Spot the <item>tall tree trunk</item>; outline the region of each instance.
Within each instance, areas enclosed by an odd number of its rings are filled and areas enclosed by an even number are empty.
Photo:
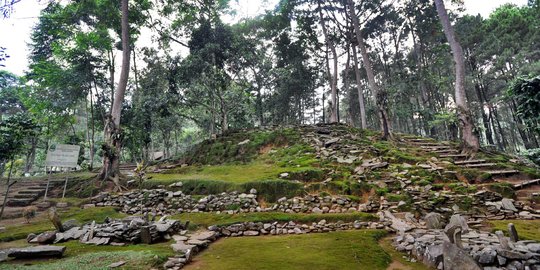
[[[2,218],[5,207],[6,206],[9,193],[12,183],[10,183],[13,168],[14,164],[13,165],[14,161],[12,158],[10,164],[10,169],[9,171],[7,180],[6,185],[6,190],[3,203],[0,212],[0,221]]]
[[[369,86],[370,86],[379,115],[380,126],[382,133],[382,139],[386,139],[392,137],[390,124],[388,115],[387,100],[387,95],[385,90],[379,88],[375,80],[375,76],[365,43],[363,39],[362,32],[359,25],[359,21],[356,15],[355,8],[353,0],[348,0],[349,9],[358,44],[363,61],[363,65],[366,71]]]
[[[474,133],[474,126],[466,98],[465,91],[465,67],[463,50],[460,44],[457,40],[455,36],[454,30],[450,22],[443,0],[435,0],[436,7],[446,38],[447,38],[451,48],[455,65],[456,73],[455,92],[455,96],[458,118],[462,131],[463,149],[467,152],[477,152],[479,148],[479,139]]]
[[[362,129],[366,129],[367,127],[366,112],[365,110],[364,97],[362,86],[362,81],[359,67],[358,66],[359,64],[357,55],[356,46],[353,46],[352,50],[353,50],[354,69],[357,86],[358,97],[359,101],[361,123],[361,127]]]
[[[100,175],[102,180],[109,179],[113,179],[118,188],[121,188],[118,183],[115,177],[119,176],[119,167],[121,148],[121,133],[120,124],[121,112],[129,74],[130,60],[129,24],[128,17],[128,0],[122,0],[121,5],[122,18],[121,19],[122,53],[122,63],[120,76],[115,96],[110,115],[107,117],[106,122],[104,135],[105,143],[103,148],[104,152],[103,165],[102,171]]]
[[[330,109],[330,123],[334,123],[338,122],[338,113],[337,94],[338,60],[337,52],[335,46],[333,42],[328,35],[328,31],[324,22],[324,18],[322,12],[321,0],[319,0],[318,3],[319,14],[320,20],[320,24],[322,28],[327,47],[328,47],[332,54],[333,60],[333,75],[328,67],[328,73],[331,91],[331,99],[332,105]]]

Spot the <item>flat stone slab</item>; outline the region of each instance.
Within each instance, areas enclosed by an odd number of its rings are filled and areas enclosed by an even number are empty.
[[[191,235],[190,237],[191,239],[200,240],[202,241],[209,240],[211,241],[215,239],[217,235],[216,232],[212,231],[206,231],[204,232],[196,233]]]
[[[181,252],[185,253],[190,250],[196,248],[196,246],[195,245],[191,245],[182,243],[171,244],[172,249],[176,252]]]
[[[33,246],[35,247],[18,248],[8,249],[8,257],[12,257],[16,259],[32,258],[39,257],[62,257],[67,247],[61,246]]]

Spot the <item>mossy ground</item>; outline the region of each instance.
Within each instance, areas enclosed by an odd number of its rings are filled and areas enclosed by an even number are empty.
[[[391,257],[376,242],[387,233],[385,231],[377,230],[360,230],[358,231],[344,231],[320,234],[276,236],[247,237],[239,238],[229,238],[220,240],[213,244],[205,251],[195,258],[194,262],[185,268],[189,270],[199,269],[212,270],[216,269],[223,270],[232,269],[236,270],[249,269],[268,270],[289,269],[293,270],[332,269],[386,269],[391,262]]]
[[[501,230],[508,236],[508,224],[513,223],[517,230],[520,239],[527,240],[533,240],[540,241],[540,220],[494,220],[489,222],[492,227],[492,231]]]
[[[75,269],[80,270],[102,270],[111,269],[107,266],[113,263],[121,261],[125,261],[127,263],[118,269],[122,269],[145,270],[157,267],[165,260],[164,254],[159,251],[155,251],[150,249],[135,251],[131,250],[125,251],[118,251],[122,249],[115,250],[101,251],[90,252],[75,256],[67,257],[65,259],[53,261],[33,261],[34,264],[27,264],[30,262],[26,260],[25,264],[18,264],[8,263],[0,264],[0,270],[32,270],[36,269],[43,270],[71,270]]]

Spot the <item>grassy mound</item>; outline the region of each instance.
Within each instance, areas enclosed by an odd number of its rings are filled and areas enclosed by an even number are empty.
[[[362,230],[358,231],[335,232],[322,234],[250,237],[222,239],[213,244],[205,251],[195,258],[193,263],[184,268],[189,270],[200,269],[210,270],[217,269],[222,270],[233,269],[237,270],[248,269],[268,270],[287,269],[295,270],[310,269],[386,269],[392,259],[376,242],[387,233],[385,231],[377,230]]]

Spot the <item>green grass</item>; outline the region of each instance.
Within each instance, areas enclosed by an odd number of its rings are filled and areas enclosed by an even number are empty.
[[[161,254],[149,251],[103,251],[99,252],[89,253],[48,263],[43,261],[33,265],[21,265],[9,263],[0,264],[0,270],[32,270],[36,269],[43,270],[70,270],[74,269],[81,270],[101,270],[110,269],[107,266],[114,262],[123,261],[128,262],[122,267],[116,269],[130,269],[139,270],[150,269],[159,266],[162,262],[164,258],[160,257]]]
[[[512,223],[514,224],[519,235],[520,239],[529,240],[533,240],[540,241],[540,220],[503,220],[497,221],[493,220],[488,222],[493,226],[492,230],[494,231],[499,230],[503,231],[508,236],[508,229],[507,224]]]
[[[241,222],[270,222],[277,221],[284,222],[293,221],[301,223],[306,223],[317,222],[323,219],[329,222],[341,221],[350,222],[357,220],[366,221],[373,221],[378,219],[373,215],[359,212],[355,213],[325,214],[309,214],[274,212],[261,212],[257,213],[227,214],[205,213],[187,213],[174,215],[170,218],[184,221],[189,220],[191,225],[194,227],[207,227],[211,225],[226,225]]]
[[[50,221],[42,214],[39,218],[33,219],[29,225],[25,223],[5,226],[7,230],[0,232],[0,242],[4,242],[26,238],[29,233],[38,233],[50,230],[54,230],[54,227]],[[124,214],[119,213],[110,207],[102,207],[98,208],[92,208],[86,209],[74,208],[70,208],[66,210],[59,210],[59,215],[63,222],[70,219],[74,219],[82,223],[86,223],[95,220],[98,222],[102,222],[106,217],[117,218],[125,216]]]
[[[213,244],[205,251],[195,258],[193,263],[184,268],[188,270],[199,269],[212,270],[216,269],[223,270],[231,269],[238,270],[247,269],[268,270],[288,269],[292,270],[313,269],[321,270],[328,269],[386,269],[391,261],[390,257],[376,242],[387,233],[381,230],[360,230],[358,231],[345,231],[319,234],[299,235],[250,237],[222,239]]]
[[[282,167],[270,162],[266,162],[262,160],[258,160],[245,164],[234,164],[203,166],[190,166],[173,170],[175,173],[152,173],[147,175],[153,178],[148,181],[153,182],[158,182],[162,184],[171,183],[183,180],[214,180],[235,183],[239,184],[249,182],[275,179],[279,179],[279,174],[286,172],[296,172],[312,168],[307,166],[301,167]]]

